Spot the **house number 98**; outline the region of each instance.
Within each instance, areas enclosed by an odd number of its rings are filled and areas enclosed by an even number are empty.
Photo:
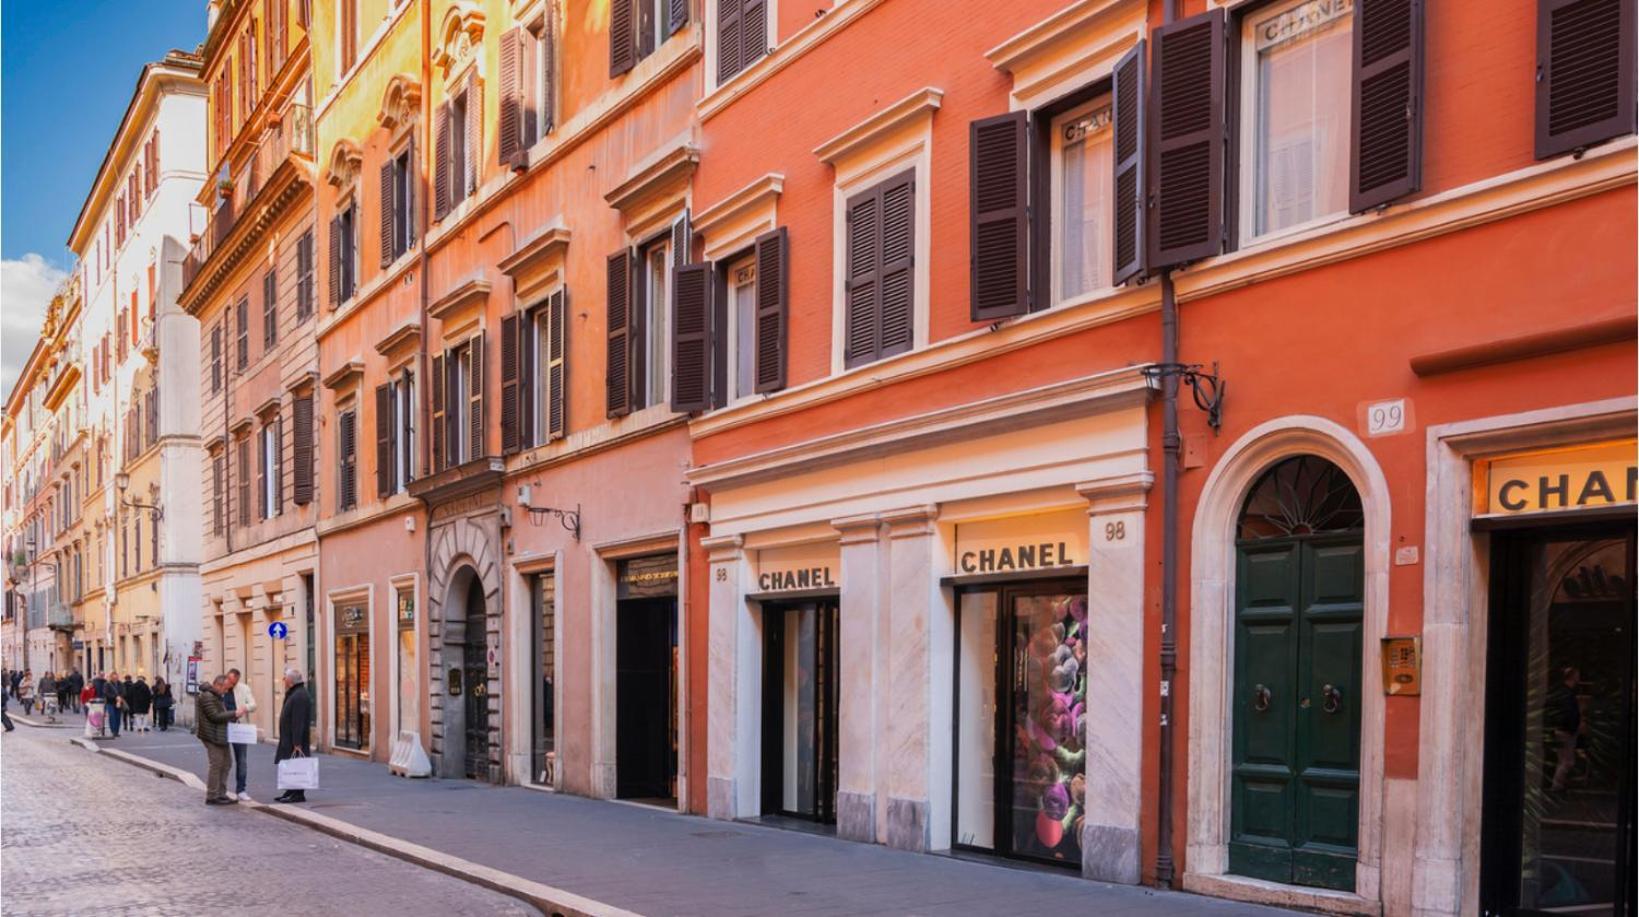
[[[1124,540],[1125,536],[1125,530],[1124,521],[1114,521],[1106,524],[1105,529],[1106,541],[1115,541]]]

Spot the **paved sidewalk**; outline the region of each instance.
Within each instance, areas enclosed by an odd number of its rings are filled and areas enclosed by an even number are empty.
[[[334,755],[320,756],[322,790],[311,792],[306,810],[641,914],[711,915],[930,914],[1272,915],[1284,912],[1179,893],[1094,883],[1073,876],[907,852],[752,824],[710,820],[640,806],[461,780],[410,780],[389,775],[385,765]],[[96,742],[99,747],[116,749],[203,776],[205,760],[200,744],[186,731],[125,733],[117,740]],[[249,792],[264,803],[277,795],[272,745],[262,744],[251,750]]]

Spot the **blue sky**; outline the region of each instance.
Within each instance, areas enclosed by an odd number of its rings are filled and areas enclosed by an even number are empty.
[[[159,59],[170,48],[194,49],[204,38],[205,0],[0,0],[0,197],[0,391],[9,391],[13,377],[32,345],[46,300],[71,262],[65,240],[129,99],[142,64]]]

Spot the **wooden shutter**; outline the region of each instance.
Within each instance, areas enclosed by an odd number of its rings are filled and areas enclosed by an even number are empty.
[[[520,402],[519,386],[520,368],[519,364],[520,340],[519,326],[528,322],[521,322],[517,312],[503,316],[501,323],[500,363],[501,385],[501,434],[503,455],[510,455],[519,451],[522,445],[518,427]]]
[[[222,383],[222,359],[223,329],[220,320],[212,329],[211,338],[211,352],[210,375],[212,392],[220,391]]]
[[[721,84],[729,80],[743,68],[741,54],[742,0],[718,0],[717,35],[717,82]]]
[[[1632,0],[1538,0],[1535,129],[1535,153],[1538,160],[1574,151],[1635,130],[1635,7]]]
[[[390,265],[395,258],[394,245],[396,233],[395,221],[396,213],[393,173],[394,160],[390,158],[381,164],[380,173],[380,218],[379,222],[380,264],[384,268]]]
[[[533,33],[520,29],[519,39],[518,96],[520,104],[520,144],[515,168],[522,169],[528,165],[528,151],[537,135],[537,116],[541,91],[541,81],[537,78],[540,54],[539,41]],[[550,26],[546,24],[543,28],[550,35]]]
[[[1356,0],[1354,13],[1352,83],[1352,131],[1350,209],[1358,214],[1420,189],[1422,132],[1423,0]]]
[[[845,215],[847,235],[845,286],[845,365],[850,368],[876,359],[879,349],[878,339],[880,280],[879,262],[880,208],[880,189],[872,189],[856,196],[849,201]]]
[[[607,257],[607,312],[606,411],[609,418],[630,414],[632,403],[630,356],[631,358],[630,327],[632,299],[631,292],[632,255],[627,249]]]
[[[685,264],[675,270],[672,288],[672,382],[671,409],[683,413],[705,410],[710,402],[708,341],[712,286],[712,267],[710,263]]]
[[[442,220],[451,209],[451,150],[450,146],[451,112],[449,101],[438,106],[435,115],[434,200],[435,220]]]
[[[394,423],[393,386],[389,383],[376,386],[375,392],[376,464],[376,481],[378,497],[385,499],[394,492],[393,460],[394,456]]]
[[[914,342],[914,244],[915,194],[914,173],[908,172],[885,183],[882,189],[880,235],[879,356],[885,357],[910,350]]]
[[[329,272],[328,283],[331,306],[336,309],[342,301],[342,280],[341,276],[342,258],[342,240],[341,219],[339,215],[331,219],[329,230],[329,257],[328,264]]]
[[[430,389],[431,419],[431,463],[435,472],[444,468],[446,464],[445,447],[446,422],[445,393],[446,374],[445,367],[445,356],[441,354],[431,357]]]
[[[516,340],[517,356],[517,376],[516,437],[519,450],[533,446],[536,440],[534,400],[540,368],[536,363],[537,356],[535,343],[536,323],[548,321],[546,308],[539,307],[518,315]]]
[[[273,504],[273,514],[277,514],[283,505],[283,458],[282,417],[275,413],[272,423],[273,448],[272,459],[273,486],[272,490]]]
[[[551,133],[555,125],[556,57],[556,39],[550,14],[544,26],[539,52],[541,56],[540,64],[541,82],[536,88],[540,95],[534,99],[534,112],[539,121],[541,134]]]
[[[500,35],[500,59],[498,144],[499,160],[503,167],[519,168],[522,164],[521,152],[524,148],[522,121],[523,96],[526,79],[522,71],[524,29],[515,26]]]
[[[270,268],[263,277],[264,335],[264,347],[270,349],[276,346],[278,339],[277,275],[275,268]]]
[[[250,452],[250,439],[248,435],[240,438],[237,444],[239,472],[239,518],[242,526],[249,526],[252,521],[251,469]]]
[[[566,291],[559,289],[548,301],[549,341],[547,371],[548,395],[546,436],[550,439],[560,438],[566,434],[566,301]]]
[[[610,50],[610,77],[615,77],[630,71],[636,64],[636,45],[634,0],[610,0],[610,23],[609,28]]]
[[[1112,285],[1118,286],[1145,273],[1145,126],[1145,92],[1146,42],[1142,39],[1119,60],[1113,72],[1112,109],[1114,177]]]
[[[461,464],[467,458],[460,451],[461,425],[464,421],[463,406],[458,399],[461,388],[459,382],[460,371],[459,348],[448,348],[445,352],[445,375],[444,386],[446,395],[445,412],[445,463],[447,468]]]
[[[671,267],[675,269],[689,263],[693,237],[689,213],[687,210],[671,224],[670,235],[672,261]]]
[[[464,200],[478,188],[484,159],[481,128],[483,116],[482,84],[478,81],[476,68],[468,72],[466,95],[466,123],[465,170],[464,183],[459,189],[458,200]]]
[[[1027,112],[1019,111],[974,121],[970,125],[970,318],[974,321],[989,321],[1022,314],[1029,310],[1028,267],[1029,209],[1027,177],[1029,121]]]
[[[739,69],[743,70],[762,58],[768,52],[767,19],[767,0],[745,0],[740,17],[740,49]]]
[[[356,468],[357,445],[356,438],[356,410],[348,410],[341,413],[338,418],[338,441],[339,461],[338,466],[339,488],[339,509],[344,510],[350,509],[356,505],[357,499]]]
[[[484,434],[485,430],[484,389],[484,358],[486,349],[487,333],[481,333],[469,342],[470,351],[469,404],[470,458],[478,458],[488,455]]]
[[[1156,29],[1152,34],[1154,80],[1150,124],[1149,167],[1156,192],[1147,227],[1149,268],[1170,267],[1219,253],[1223,241],[1224,145],[1224,14],[1219,8]]]
[[[687,25],[689,18],[689,0],[668,0],[668,35],[674,34],[682,29]]]
[[[294,396],[292,406],[293,428],[293,502],[299,505],[305,505],[313,501],[313,460],[314,424],[313,397],[310,392]]]
[[[225,485],[224,466],[224,456],[219,452],[212,458],[212,491],[213,495],[212,510],[212,532],[216,535],[221,535],[224,528],[224,489]]]
[[[242,371],[247,367],[249,360],[249,327],[248,310],[249,302],[248,295],[244,295],[237,304],[237,368]]]
[[[786,228],[782,226],[759,237],[755,242],[756,282],[755,371],[754,390],[758,393],[777,391],[785,386],[787,374],[788,258],[788,238]]]

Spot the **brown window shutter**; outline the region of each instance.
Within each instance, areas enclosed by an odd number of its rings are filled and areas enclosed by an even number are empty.
[[[250,438],[247,434],[238,441],[239,475],[239,495],[240,521],[242,526],[249,526],[253,520],[252,511],[252,478],[250,454]]]
[[[717,82],[721,84],[729,80],[743,68],[741,54],[742,0],[718,0],[717,35]]]
[[[457,200],[463,200],[479,188],[484,157],[482,142],[483,136],[481,128],[484,110],[482,92],[482,84],[478,81],[476,68],[467,75],[466,148],[465,165],[467,174],[464,178],[465,184],[458,188]]]
[[[776,391],[785,387],[787,378],[788,254],[789,249],[787,229],[783,226],[759,237],[755,242],[756,282],[755,376],[754,389],[757,393]]]
[[[845,216],[847,235],[845,286],[845,365],[849,368],[870,362],[877,358],[879,350],[880,247],[878,241],[880,233],[880,188],[873,188],[850,199]]]
[[[690,254],[692,247],[693,236],[689,213],[686,209],[683,214],[673,222],[670,230],[671,240],[671,265],[673,269],[679,268],[686,264],[690,263]]]
[[[1423,0],[1356,0],[1353,36],[1352,97],[1352,132],[1350,210],[1358,213],[1377,207],[1420,189],[1422,132]]]
[[[522,169],[528,164],[527,153],[537,135],[537,121],[541,91],[541,81],[538,76],[539,72],[540,43],[532,32],[520,28],[518,40],[519,55],[517,96],[519,100],[520,122],[520,145],[514,168]],[[549,33],[551,25],[543,26]]]
[[[459,377],[460,371],[458,348],[450,348],[445,350],[445,375],[444,386],[446,395],[445,416],[445,467],[451,467],[461,464],[466,458],[460,451],[461,425],[464,421],[464,407],[458,399],[461,390]]]
[[[293,435],[292,456],[294,465],[292,477],[293,487],[293,502],[299,505],[305,505],[313,501],[313,456],[314,426],[313,397],[311,393],[296,395],[292,402]]]
[[[1023,314],[1029,310],[1028,267],[1029,217],[1027,179],[1029,120],[1026,112],[1019,111],[974,121],[970,125],[970,316],[973,321],[988,321]]]
[[[629,251],[623,250],[608,257],[607,270],[607,311],[606,412],[609,417],[624,416],[632,410],[631,369],[630,365],[631,349],[630,337],[632,256]]]
[[[519,352],[520,348],[519,331],[520,317],[516,312],[502,317],[500,351],[501,397],[501,435],[503,455],[510,455],[519,451],[521,447],[518,425],[520,404],[519,385]]]
[[[547,321],[547,310],[541,307],[518,315],[516,344],[517,348],[517,439],[519,449],[528,448],[536,442],[535,415],[535,390],[541,367],[537,365],[535,338],[537,321]]]
[[[708,362],[708,339],[713,273],[710,263],[685,264],[675,270],[672,288],[672,380],[671,409],[683,413],[705,410],[709,405]]]
[[[1152,34],[1154,84],[1150,122],[1149,167],[1155,193],[1147,227],[1149,268],[1171,267],[1219,253],[1223,242],[1224,146],[1224,14],[1220,8],[1159,27]]]
[[[330,222],[329,233],[328,286],[332,309],[338,307],[342,300],[341,266],[342,258],[342,234],[340,217],[334,217]]]
[[[433,471],[438,471],[445,467],[445,447],[444,443],[446,430],[445,407],[445,388],[446,376],[444,355],[440,354],[431,357],[430,390],[431,462]]]
[[[434,220],[442,220],[451,208],[451,151],[450,147],[451,113],[449,102],[445,102],[438,107],[435,114],[434,167]]]
[[[213,457],[212,464],[213,497],[212,510],[212,532],[216,535],[221,535],[223,531],[224,493],[224,463],[223,456],[219,453]]]
[[[743,70],[762,58],[768,52],[767,19],[767,0],[745,0],[741,13],[740,30],[741,45],[739,65],[739,69]]]
[[[1632,0],[1538,0],[1535,129],[1535,154],[1538,159],[1548,158],[1633,132],[1635,125],[1635,6]]]
[[[668,0],[668,34],[674,34],[687,26],[689,18],[689,0]]]
[[[276,268],[270,268],[263,277],[264,337],[264,349],[269,350],[277,345],[279,332],[278,327],[277,278]]]
[[[549,318],[547,380],[548,384],[547,435],[550,440],[566,435],[566,325],[566,291],[560,290],[553,294],[548,303]]]
[[[1118,286],[1145,273],[1145,126],[1145,93],[1146,41],[1141,40],[1118,61],[1113,71],[1112,105],[1114,177],[1112,285]]]
[[[534,89],[540,94],[534,98],[534,116],[539,119],[541,134],[550,133],[555,126],[555,103],[557,79],[556,66],[556,37],[550,15],[548,15],[539,52],[541,56],[540,69],[544,79]]]
[[[249,320],[248,316],[249,298],[247,294],[239,300],[237,306],[237,330],[238,334],[237,349],[237,368],[241,371],[245,370],[249,361]]]
[[[914,256],[915,186],[913,173],[907,173],[885,182],[882,192],[880,241],[881,289],[879,297],[879,356],[884,357],[911,350],[914,342]]]
[[[394,487],[393,461],[394,455],[393,391],[391,383],[376,386],[375,393],[375,426],[377,435],[376,452],[376,480],[378,497],[385,499],[393,493]]]
[[[487,341],[487,332],[481,333],[470,342],[471,349],[469,386],[470,396],[469,422],[471,449],[471,458],[489,456],[485,439],[485,357]]]
[[[218,322],[212,329],[211,338],[211,352],[210,373],[212,393],[220,391],[222,383],[222,323]]]
[[[634,0],[610,0],[609,38],[610,42],[610,77],[615,77],[630,71],[636,63],[636,45]]]
[[[338,444],[339,510],[348,510],[355,506],[357,501],[356,476],[356,410],[349,410],[341,413],[338,418]]]
[[[394,259],[395,221],[396,213],[393,176],[393,160],[390,158],[381,164],[379,198],[380,203],[379,226],[380,254],[380,265],[384,268],[390,265]]]
[[[523,134],[523,98],[526,82],[523,71],[525,29],[516,26],[500,36],[500,59],[498,144],[499,160],[504,167],[517,168],[523,165],[522,155],[525,145]]]

